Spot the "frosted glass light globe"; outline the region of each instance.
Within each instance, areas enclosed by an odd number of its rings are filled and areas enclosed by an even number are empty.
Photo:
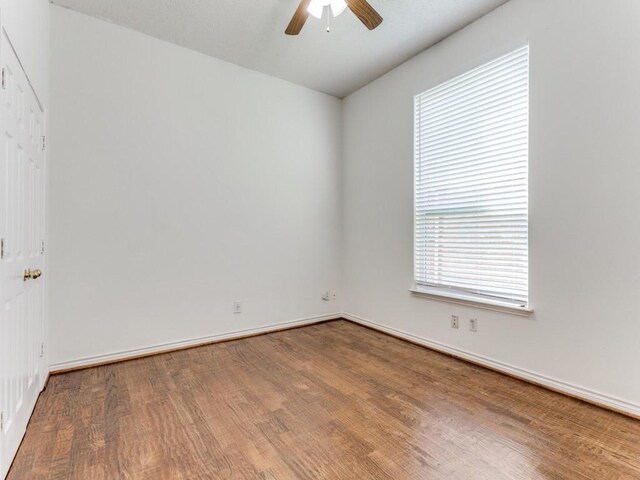
[[[311,0],[307,10],[311,15],[321,20],[325,5],[326,6],[329,6],[331,10],[333,17],[336,17],[342,13],[347,7],[345,0]]]

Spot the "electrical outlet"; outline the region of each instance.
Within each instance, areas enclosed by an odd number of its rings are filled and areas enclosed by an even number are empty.
[[[240,302],[234,302],[233,305],[233,313],[236,314],[241,314],[242,312],[242,306]]]
[[[469,330],[472,332],[477,332],[478,322],[479,321],[475,318],[471,318],[469,321]]]
[[[330,293],[328,292],[323,292],[321,296],[322,301],[330,301]]]
[[[458,329],[459,327],[459,317],[455,315],[451,315],[451,328]]]

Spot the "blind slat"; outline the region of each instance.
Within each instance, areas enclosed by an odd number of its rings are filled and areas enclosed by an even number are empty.
[[[527,46],[453,79],[415,97],[415,278],[417,284],[475,294],[526,306],[528,302],[528,184],[529,50]]]

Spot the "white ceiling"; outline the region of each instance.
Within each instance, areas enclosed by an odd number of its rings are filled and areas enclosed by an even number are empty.
[[[331,34],[325,32],[325,21],[310,17],[299,36],[285,36],[284,31],[300,0],[52,0],[54,4],[66,7],[239,65],[340,97],[346,96],[435,43],[502,4],[508,0],[368,0],[385,21],[375,30],[368,31],[350,11],[346,11],[333,21]]]

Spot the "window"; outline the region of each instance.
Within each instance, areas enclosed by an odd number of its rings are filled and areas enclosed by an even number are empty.
[[[529,50],[527,46],[444,83],[415,97],[415,278],[417,289],[428,293],[488,303],[505,304],[525,308],[528,303],[528,132]]]

